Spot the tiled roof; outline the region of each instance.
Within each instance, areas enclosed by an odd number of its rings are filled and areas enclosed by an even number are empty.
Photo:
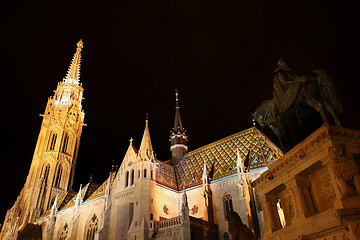
[[[81,189],[81,196],[84,202],[86,201],[88,197],[90,197],[93,192],[101,185],[93,182],[89,182],[85,187]],[[62,210],[71,207],[75,205],[76,196],[77,194],[61,209],[58,210]]]
[[[156,173],[156,182],[168,187],[172,188],[177,190],[177,184],[175,174],[174,167],[159,160],[156,160],[156,166],[157,164]]]
[[[104,195],[105,193],[105,189],[108,183],[108,182],[110,178],[111,184],[114,181],[116,173],[114,172],[113,171],[108,179],[107,177],[107,180],[94,191],[86,200],[87,201],[91,200]]]
[[[186,154],[182,160],[174,167],[178,185],[178,189],[182,189],[185,182],[187,188],[198,185],[202,183],[203,165],[205,160],[209,172],[212,172],[212,178],[213,180],[225,177],[236,173],[236,167],[237,157],[236,152],[238,148],[241,156],[244,160],[248,152],[250,149],[249,162],[249,168],[252,169],[258,168],[270,165],[273,162],[279,159],[282,155],[282,151],[271,142],[261,131],[254,127],[253,127],[230,136],[190,152]]]
[[[63,208],[72,198],[76,197],[77,192],[76,192],[72,190],[58,197],[57,205],[57,209],[59,210]],[[50,206],[50,208],[41,215],[40,218],[41,218],[50,214],[50,210],[52,206]]]

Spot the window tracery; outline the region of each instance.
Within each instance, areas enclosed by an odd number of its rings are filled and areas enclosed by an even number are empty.
[[[53,132],[50,137],[49,147],[49,151],[50,149],[51,151],[55,149],[56,139],[57,141],[57,134],[54,132]]]
[[[69,228],[67,223],[66,222],[61,230],[60,234],[59,235],[59,240],[65,240],[67,237]]]
[[[98,223],[99,221],[96,215],[97,214],[94,214],[89,221],[88,226],[86,233],[86,240],[94,240],[95,238],[95,234],[98,229]]]
[[[225,213],[225,217],[227,217],[227,216],[230,211],[233,211],[233,207],[232,198],[230,194],[226,193],[225,192],[224,201]]]

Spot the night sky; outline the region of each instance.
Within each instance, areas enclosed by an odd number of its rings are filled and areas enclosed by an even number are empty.
[[[179,89],[180,109],[183,123],[189,137],[189,150],[195,149],[252,126],[251,114],[263,100],[272,98],[273,72],[279,57],[285,58],[291,67],[301,75],[320,67],[325,68],[336,85],[345,110],[340,117],[344,127],[359,129],[360,112],[358,83],[356,46],[354,36],[358,30],[355,21],[356,15],[351,13],[352,6],[333,0],[304,1],[192,0],[134,0],[109,2],[101,1],[9,1],[0,7],[1,79],[1,167],[0,172],[1,196],[0,223],[4,220],[6,210],[12,206],[25,182],[42,121],[40,116],[44,111],[48,97],[52,95],[59,81],[65,76],[79,39],[83,39],[82,64],[80,80],[84,88],[83,107],[87,126],[83,128],[74,185],[75,190],[88,182],[91,173],[95,182],[102,183],[108,175],[112,160],[120,164],[132,136],[135,146],[139,147],[145,124],[145,115],[149,112],[149,126],[154,150],[160,160],[168,160],[170,156],[168,136],[174,120],[175,89]],[[276,138],[266,129],[261,129],[276,143]]]

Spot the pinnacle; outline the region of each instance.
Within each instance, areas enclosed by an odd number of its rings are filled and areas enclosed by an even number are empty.
[[[80,71],[81,55],[81,51],[83,47],[83,43],[81,39],[80,40],[77,44],[77,48],[67,73],[66,77],[64,78],[64,82],[71,83],[73,83],[79,85]]]

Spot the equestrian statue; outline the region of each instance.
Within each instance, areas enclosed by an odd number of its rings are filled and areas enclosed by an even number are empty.
[[[263,127],[268,126],[278,138],[281,146],[285,152],[302,140],[309,134],[322,124],[329,125],[328,119],[325,112],[328,112],[334,120],[336,126],[341,127],[341,123],[337,117],[337,114],[342,112],[342,106],[333,83],[324,69],[316,69],[305,75],[300,75],[293,71],[282,57],[277,63],[278,67],[275,71],[274,78],[273,95],[274,99],[264,100],[252,115],[255,120]]]

